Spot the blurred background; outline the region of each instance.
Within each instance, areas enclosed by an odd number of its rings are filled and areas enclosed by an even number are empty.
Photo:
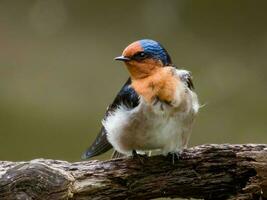
[[[37,158],[63,159],[70,161],[77,161],[96,136],[101,125],[101,121],[105,110],[129,75],[122,63],[115,62],[113,58],[119,55],[128,44],[138,39],[149,38],[160,41],[168,51],[177,66],[193,72],[195,86],[201,102],[205,105],[200,111],[190,142],[190,146],[208,143],[267,143],[266,117],[267,113],[267,63],[266,59],[267,45],[267,1],[227,0],[194,0],[142,0],[131,1],[119,0],[115,1],[59,0],[32,0],[16,1],[0,0],[0,160],[27,160]],[[108,159],[110,154],[108,153],[98,159]]]

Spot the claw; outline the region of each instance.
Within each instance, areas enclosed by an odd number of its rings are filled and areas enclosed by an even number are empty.
[[[169,151],[168,156],[171,156],[173,166],[175,164],[175,160],[179,161],[182,157],[181,155],[181,151],[176,151],[178,152],[170,152]]]
[[[148,157],[146,154],[138,154],[135,149],[134,151],[133,149],[132,154],[132,158],[134,159],[138,159],[141,164],[144,164]]]

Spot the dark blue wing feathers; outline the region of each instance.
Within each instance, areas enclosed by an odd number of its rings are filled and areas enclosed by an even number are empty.
[[[117,108],[119,107],[117,106],[123,105],[131,109],[135,108],[139,103],[139,99],[138,95],[134,90],[134,89],[130,87],[131,83],[131,79],[129,78],[121,89],[111,105],[108,108],[105,114],[104,119]],[[107,138],[107,134],[105,129],[102,125],[100,132],[93,143],[92,144],[85,152],[82,156],[82,159],[87,159],[101,154],[104,153],[112,148],[112,145],[108,142]]]

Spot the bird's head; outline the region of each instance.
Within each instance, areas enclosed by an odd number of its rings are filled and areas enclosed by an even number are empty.
[[[157,69],[165,66],[172,65],[171,59],[169,55],[162,45],[156,41],[147,39],[143,39],[132,43],[123,50],[122,56],[116,57],[115,60],[124,61],[130,73],[132,79],[139,79],[144,78],[154,73]]]

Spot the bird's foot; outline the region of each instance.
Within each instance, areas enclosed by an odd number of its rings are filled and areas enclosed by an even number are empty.
[[[182,157],[181,153],[182,155],[182,150],[178,151],[172,152],[169,152],[167,156],[170,157],[173,165],[175,164],[175,161],[179,161]]]
[[[133,149],[132,154],[132,158],[134,159],[138,159],[141,164],[144,164],[145,162],[148,158],[149,157],[145,154],[138,154],[135,149],[134,151]]]

